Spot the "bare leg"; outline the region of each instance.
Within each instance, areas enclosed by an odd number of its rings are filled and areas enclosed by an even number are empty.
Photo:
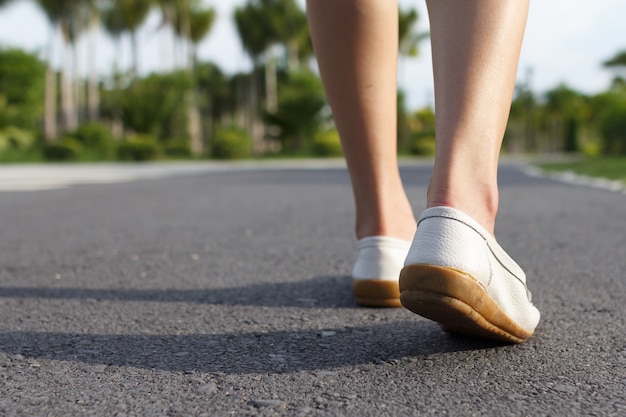
[[[322,78],[340,135],[351,178],[356,206],[356,230],[357,238],[372,236],[387,236],[411,240],[415,231],[416,223],[399,175],[396,150],[396,113],[398,30],[398,8],[395,0],[307,0],[307,7],[311,33]]]
[[[497,171],[498,158],[511,103],[521,45],[528,9],[528,0],[427,0],[430,21],[435,81],[435,91],[437,146],[434,171],[428,194],[428,207],[439,206],[449,206],[467,213],[493,234],[496,213],[498,208]]]
[[[532,336],[541,315],[531,301],[524,272],[506,253],[492,236],[498,204],[497,173],[498,156],[510,106],[528,5],[527,0],[427,0],[431,23],[437,123],[437,146],[434,171],[428,194],[428,209],[424,212],[399,280],[402,305],[415,313],[439,322],[445,330],[518,343]]]

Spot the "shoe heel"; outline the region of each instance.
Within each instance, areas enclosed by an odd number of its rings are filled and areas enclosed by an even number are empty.
[[[357,280],[353,282],[353,291],[356,301],[360,305],[370,307],[401,307],[400,298],[400,293],[397,281],[385,280]]]
[[[406,266],[401,272],[399,284],[401,305],[419,315],[438,322],[445,331],[473,336],[495,339],[507,342],[519,343],[529,338],[532,334],[519,326],[503,312],[477,279],[468,274],[453,268],[422,264]]]

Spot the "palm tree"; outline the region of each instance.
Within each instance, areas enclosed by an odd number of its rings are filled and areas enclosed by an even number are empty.
[[[36,2],[44,12],[48,19],[51,25],[51,35],[61,29],[63,36],[63,45],[61,51],[65,58],[67,56],[69,34],[67,28],[68,17],[71,12],[71,0],[52,1],[54,0],[37,0]],[[55,139],[58,135],[58,130],[56,117],[56,76],[51,68],[52,54],[52,42],[53,36],[50,36],[49,53],[48,59],[50,68],[46,76],[46,111],[45,122],[46,138],[50,141]],[[63,122],[63,128],[66,130],[74,126],[74,120],[73,115],[74,111],[71,87],[69,83],[68,64],[68,60],[64,59],[61,71],[61,76],[62,84],[61,95]]]
[[[239,36],[244,49],[250,57],[253,65],[246,104],[247,122],[247,126],[253,141],[253,151],[257,153],[262,151],[264,146],[262,127],[260,124],[258,115],[259,103],[259,87],[258,76],[261,65],[261,58],[275,39],[274,32],[267,12],[268,10],[260,1],[250,0],[243,7],[235,8],[234,17]]]
[[[410,57],[417,57],[419,54],[419,45],[421,42],[429,37],[429,32],[416,32],[415,27],[419,20],[419,14],[414,8],[407,11],[399,10],[399,11],[399,23],[398,27],[399,31],[399,52],[401,56]]]
[[[115,96],[112,114],[112,132],[114,137],[118,138],[123,136],[124,128],[122,118],[120,83],[121,76],[120,72],[120,67],[118,59],[121,54],[121,39],[124,34],[128,34],[131,40],[132,56],[132,60],[131,77],[137,77],[139,70],[140,55],[139,44],[137,37],[137,31],[145,21],[154,3],[150,0],[114,0],[102,8],[102,21],[106,30],[113,39],[116,46],[116,60],[114,64],[115,71],[113,75],[114,81]]]
[[[209,33],[215,19],[215,9],[208,7],[203,7],[201,0],[159,0],[162,12],[163,22],[171,26],[176,37],[181,44],[180,50],[186,50],[185,68],[192,81],[192,87],[188,92],[186,97],[187,105],[187,112],[188,133],[190,137],[190,147],[193,154],[197,156],[201,154],[204,148],[201,122],[195,85],[194,66],[196,62],[196,52],[197,46]]]
[[[50,18],[50,14],[46,13],[50,19],[51,27],[47,54],[48,64],[46,71],[45,80],[44,119],[44,137],[47,142],[51,142],[57,138],[56,89],[56,75],[51,66],[52,57],[53,33],[55,31],[56,27],[55,19]],[[16,0],[0,0],[0,8],[14,2]]]
[[[197,64],[197,46],[210,32],[215,21],[216,15],[215,9],[211,8],[207,8],[203,9],[198,7],[192,7],[189,12],[190,25],[189,30],[189,39],[192,45],[192,65]]]
[[[278,103],[276,58],[273,53],[272,45],[278,45],[283,46],[286,53],[285,59],[289,72],[296,70],[300,65],[299,51],[302,40],[308,38],[308,27],[305,14],[294,0],[261,0],[261,6],[268,22],[269,38],[265,53],[265,112],[274,114],[278,109]]]
[[[189,96],[189,122],[189,131],[191,138],[191,150],[194,155],[200,155],[203,151],[203,140],[202,127],[196,87],[196,77],[193,71],[197,63],[197,46],[208,34],[211,30],[214,22],[216,14],[214,8],[201,8],[199,2],[195,2],[189,10],[189,30],[188,34],[191,45],[190,60],[189,65],[192,71],[193,79],[192,89]]]
[[[111,5],[103,10],[105,27],[112,36],[119,39],[124,33],[129,33],[131,41],[133,61],[132,68],[132,73],[136,76],[139,71],[139,43],[137,37],[137,31],[145,21],[153,5],[153,0],[115,0]]]
[[[67,24],[70,46],[72,54],[72,71],[73,77],[68,80],[69,87],[66,87],[71,90],[73,107],[71,118],[71,130],[75,129],[84,115],[89,112],[80,111],[87,107],[84,92],[84,84],[80,77],[81,72],[79,66],[81,61],[79,57],[77,45],[80,37],[84,34],[89,32],[92,22],[97,0],[74,0],[72,8],[71,14],[67,16]]]
[[[615,72],[615,76],[613,82],[616,85],[623,85],[626,80],[626,50],[618,52],[618,53],[610,59],[604,62],[603,67],[611,69]]]
[[[81,29],[79,22],[80,13],[91,0],[37,0],[38,4],[47,16],[53,27],[60,29],[62,34],[63,44],[61,51],[63,55],[63,63],[61,73],[61,106],[63,125],[64,131],[73,130],[77,127],[78,121],[72,82],[70,74],[71,62],[70,45],[76,41],[78,34]]]
[[[308,28],[306,14],[299,6],[295,0],[261,0],[261,4],[264,10],[269,23],[271,34],[271,42],[280,44],[285,47],[287,65],[290,72],[296,70],[300,67],[300,60],[301,52],[305,49],[309,39]]]
[[[101,8],[103,1],[96,0],[89,5],[88,13],[89,53],[88,55],[89,59],[88,82],[87,113],[89,121],[99,121],[100,101],[99,75],[97,63],[97,33],[101,24]]]

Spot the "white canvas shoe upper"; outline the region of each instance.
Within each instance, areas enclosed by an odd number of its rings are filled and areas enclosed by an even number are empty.
[[[505,252],[487,230],[465,213],[449,207],[434,207],[424,211],[419,220],[416,234],[405,262],[405,266],[419,264],[432,265],[455,269],[471,275],[481,284],[504,312],[519,325],[531,333],[539,322],[540,313],[531,302],[531,296],[526,286],[526,277],[523,271]]]
[[[374,236],[365,238],[358,240],[358,254],[357,259],[352,270],[352,276],[354,280],[360,280],[369,279],[397,281],[412,242],[396,238],[384,236]]]

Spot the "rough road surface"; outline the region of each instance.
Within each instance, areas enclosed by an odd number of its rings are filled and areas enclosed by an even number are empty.
[[[496,232],[501,245],[525,268],[542,320],[534,337],[522,345],[506,345],[448,336],[431,322],[402,309],[369,309],[357,307],[351,297],[349,274],[355,254],[352,199],[347,173],[340,167],[192,170],[176,176],[158,175],[119,184],[77,185],[54,190],[10,191],[0,192],[0,416],[422,416],[536,416],[626,416],[626,195],[528,177],[513,163],[501,167],[501,208]],[[421,164],[401,169],[417,213],[423,208],[430,166]]]

